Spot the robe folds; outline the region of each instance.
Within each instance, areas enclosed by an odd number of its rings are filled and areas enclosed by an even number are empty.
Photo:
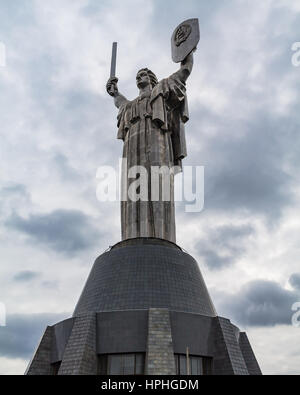
[[[174,175],[182,168],[182,161],[187,155],[184,125],[189,118],[185,83],[179,79],[179,75],[176,73],[161,81],[153,88],[150,97],[139,96],[134,101],[125,101],[120,108],[118,116],[118,139],[124,140],[123,157],[126,169],[122,170],[122,183],[123,197],[121,204],[122,240],[141,237],[154,237],[176,242],[174,190]],[[133,199],[127,194],[131,184],[136,182],[142,176],[136,172],[136,177],[131,178],[130,171],[135,166],[141,166],[147,170],[147,198]],[[165,167],[172,170],[176,165],[176,172],[170,172],[169,182],[161,175],[154,180],[151,176],[151,169]],[[158,197],[152,200],[154,188]]]

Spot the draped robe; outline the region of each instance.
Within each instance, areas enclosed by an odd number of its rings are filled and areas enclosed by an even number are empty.
[[[189,120],[185,83],[179,79],[179,74],[175,73],[168,78],[161,81],[152,89],[150,97],[139,96],[133,101],[124,101],[120,108],[118,118],[118,139],[124,140],[123,157],[126,168],[122,172],[122,187],[125,192],[126,198],[121,201],[121,212],[122,240],[140,237],[154,237],[176,242],[174,191],[174,175],[171,171],[169,183],[163,185],[163,176],[159,177],[159,185],[155,185],[159,192],[159,201],[153,201],[151,192],[154,187],[150,172],[152,166],[167,166],[170,170],[176,166],[181,168],[182,160],[187,156],[184,125]],[[131,184],[140,177],[129,178],[129,170],[134,166],[143,166],[148,171],[148,201],[134,201],[129,198],[127,193]],[[162,190],[166,186],[170,188],[168,201],[163,201]]]

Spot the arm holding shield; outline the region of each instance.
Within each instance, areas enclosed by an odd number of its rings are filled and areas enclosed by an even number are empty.
[[[172,48],[172,58],[175,63],[181,62],[180,70],[176,73],[182,82],[186,82],[192,71],[194,62],[193,55],[197,48],[197,46],[200,40],[200,36],[199,19],[190,19],[180,24],[175,30],[172,36],[171,42]]]

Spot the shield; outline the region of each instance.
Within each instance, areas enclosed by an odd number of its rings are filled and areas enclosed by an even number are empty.
[[[172,36],[171,43],[172,41],[172,58],[175,63],[181,62],[196,48],[200,40],[200,34],[199,19],[190,19],[181,23],[175,30]]]

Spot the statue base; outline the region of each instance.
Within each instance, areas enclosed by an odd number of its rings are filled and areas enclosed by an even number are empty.
[[[242,332],[227,319],[218,317],[206,287],[197,263],[192,257],[175,244],[160,239],[142,238],[128,240],[117,244],[96,260],[78,303],[72,318],[47,328],[26,373],[28,375],[166,375],[260,375],[261,371],[257,362],[246,334]]]

